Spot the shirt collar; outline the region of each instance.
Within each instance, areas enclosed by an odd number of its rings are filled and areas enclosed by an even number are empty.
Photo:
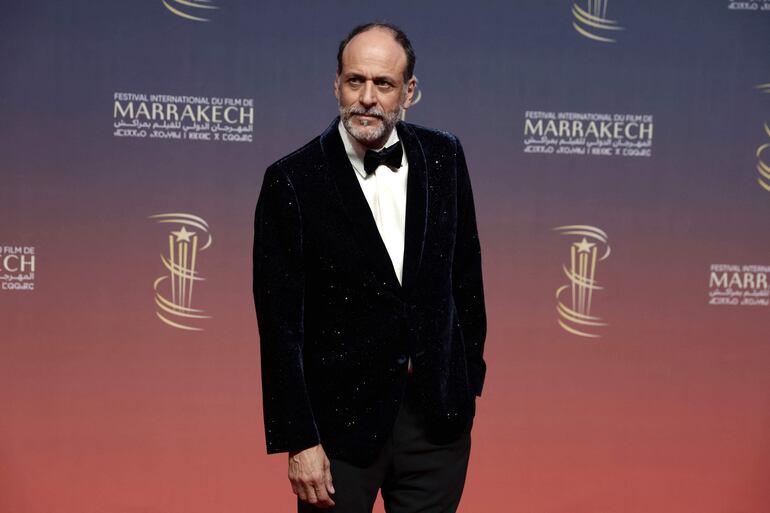
[[[354,170],[365,180],[369,175],[365,172],[363,161],[367,148],[354,138],[347,130],[344,126],[342,120],[339,121],[338,127],[346,152]],[[396,130],[394,127],[388,139],[383,147],[376,150],[378,151],[385,147],[390,146],[400,141]],[[405,152],[402,157],[402,167],[404,164]]]

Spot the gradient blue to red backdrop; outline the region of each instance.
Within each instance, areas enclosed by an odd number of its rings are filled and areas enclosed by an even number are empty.
[[[321,132],[338,112],[332,91],[337,43],[353,25],[375,19],[402,25],[415,44],[421,99],[407,114],[408,121],[452,131],[462,139],[471,172],[483,250],[489,321],[487,384],[476,415],[470,471],[460,511],[556,513],[766,513],[770,508],[770,348],[767,280],[770,263],[770,84],[770,2],[632,2],[628,0],[471,2],[233,1],[49,2],[4,1],[0,19],[0,513],[237,513],[293,511],[294,499],[285,476],[285,456],[265,456],[259,380],[257,329],[251,299],[252,216],[265,167]],[[192,117],[169,119],[172,103],[181,115],[187,105]],[[239,109],[212,118],[218,104]]]

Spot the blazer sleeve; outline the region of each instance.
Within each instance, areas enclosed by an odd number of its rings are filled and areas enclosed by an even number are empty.
[[[303,318],[305,279],[301,212],[296,193],[288,176],[274,164],[266,171],[255,214],[253,258],[253,292],[259,329],[264,419],[268,453],[297,451],[319,444],[320,438],[314,418],[303,372],[303,351],[304,333]]]
[[[480,246],[477,228],[472,190],[464,153],[460,142],[455,137],[457,182],[457,230],[452,270],[453,295],[464,340],[470,385],[475,395],[481,396],[486,370],[483,352],[486,334],[486,318],[483,287]]]

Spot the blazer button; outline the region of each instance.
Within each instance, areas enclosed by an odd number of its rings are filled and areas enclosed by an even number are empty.
[[[405,355],[401,355],[397,357],[396,361],[398,365],[402,365],[407,362],[407,358]]]

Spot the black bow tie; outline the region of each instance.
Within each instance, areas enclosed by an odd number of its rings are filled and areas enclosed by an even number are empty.
[[[378,152],[368,149],[365,154],[364,161],[364,166],[367,176],[375,172],[378,166],[383,165],[389,166],[395,172],[401,165],[403,151],[400,141]]]

